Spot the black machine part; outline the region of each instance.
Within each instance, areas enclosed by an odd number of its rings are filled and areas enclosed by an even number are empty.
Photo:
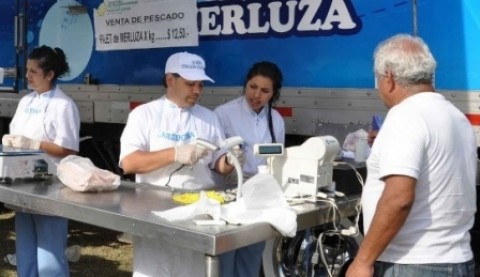
[[[317,277],[329,276],[325,265],[320,258],[318,244],[318,239],[321,233],[329,232],[333,227],[327,224],[306,230],[299,231],[294,238],[282,237],[268,242],[263,257],[263,268],[265,276],[288,277],[312,276]],[[344,276],[346,268],[353,259],[357,253],[362,236],[360,235],[356,237],[336,235],[328,235],[323,237],[322,249],[324,254],[324,260],[327,264],[332,276]],[[344,220],[342,226],[349,226],[348,220]]]

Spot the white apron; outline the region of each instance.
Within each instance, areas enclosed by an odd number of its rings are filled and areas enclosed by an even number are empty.
[[[134,277],[192,277],[205,275],[205,266],[203,253],[183,248],[167,243],[161,239],[153,239],[133,236],[134,254]],[[194,110],[180,109],[164,97],[161,101],[160,122],[156,123],[150,134],[150,140],[149,151],[155,151],[166,148],[187,144],[193,141],[200,135],[195,122]],[[142,181],[162,186],[168,182],[168,177],[172,173],[168,186],[179,188],[198,188],[211,186],[214,184],[210,170],[208,166],[212,158],[211,154],[199,160],[194,166],[185,166],[180,170],[174,173],[182,164],[176,163],[142,176]]]
[[[10,125],[10,134],[17,135],[21,135],[35,140],[44,141],[52,141],[48,137],[44,121],[47,108],[55,93],[56,87],[53,90],[32,97],[31,101],[22,109],[18,109],[15,114]],[[39,213],[35,211],[18,206],[8,205],[8,207],[18,211],[33,213]],[[59,159],[49,155],[45,155],[46,158],[50,160],[49,166],[58,166]],[[48,171],[52,172],[56,172],[56,168],[52,169]]]

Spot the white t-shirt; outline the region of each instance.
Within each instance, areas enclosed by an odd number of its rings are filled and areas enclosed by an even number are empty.
[[[215,113],[201,106],[197,105],[190,108],[180,108],[175,104],[164,97],[142,105],[134,109],[129,115],[128,120],[121,137],[121,144],[120,161],[129,154],[138,150],[150,152],[193,142],[197,137],[211,142],[217,145],[224,139],[223,133]],[[160,186],[167,184],[172,187],[195,189],[215,186],[211,171],[217,158],[223,153],[216,151],[202,158],[193,166],[185,166],[176,171],[182,164],[176,163],[145,174],[136,174],[136,182],[148,183]]]
[[[218,116],[221,125],[222,125],[225,137],[240,136],[245,140],[243,147],[245,155],[245,163],[243,167],[244,176],[251,176],[257,173],[258,165],[266,165],[266,159],[262,157],[255,157],[253,151],[253,145],[256,143],[270,143],[272,140],[268,125],[268,106],[265,106],[258,114],[249,107],[244,95],[216,108],[215,112]],[[272,109],[272,121],[273,129],[277,143],[284,143],[285,139],[285,126],[284,121],[280,114],[274,109]]]
[[[14,116],[10,124],[10,134],[14,134],[23,135],[36,140],[52,142],[64,148],[76,151],[79,151],[79,141],[80,119],[79,113],[76,105],[71,98],[64,93],[57,85],[53,90],[40,94],[36,92],[32,92],[21,98],[18,105]],[[58,164],[60,158],[49,156],[55,164]]]
[[[472,126],[464,115],[440,94],[427,92],[416,94],[407,98],[390,110],[374,142],[371,154],[366,162],[368,175],[362,197],[365,233],[369,229],[377,204],[385,185],[382,179],[390,175],[401,175],[413,177],[417,180],[415,191],[415,202],[405,223],[378,260],[388,262],[407,264],[446,263],[459,263],[472,259],[469,230],[473,225],[476,208],[476,175],[477,147]]]

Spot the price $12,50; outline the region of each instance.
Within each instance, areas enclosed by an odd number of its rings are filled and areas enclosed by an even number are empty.
[[[167,31],[167,38],[168,40],[173,39],[177,40],[186,38],[189,35],[186,32],[185,28],[168,28]]]

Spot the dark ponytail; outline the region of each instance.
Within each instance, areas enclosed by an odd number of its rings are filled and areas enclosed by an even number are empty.
[[[64,52],[60,47],[52,48],[45,45],[40,46],[40,47],[33,49],[31,53],[29,54],[28,59],[37,61],[40,68],[46,73],[53,70],[54,76],[52,82],[68,73],[69,73],[70,69]]]
[[[244,85],[245,90],[248,81],[254,77],[260,75],[268,78],[272,81],[273,89],[273,95],[268,104],[268,121],[269,131],[274,144],[276,140],[273,129],[272,111],[271,111],[273,103],[275,103],[280,97],[280,91],[282,87],[283,76],[281,71],[276,64],[268,61],[262,61],[254,64],[250,69],[247,74],[246,79]]]

